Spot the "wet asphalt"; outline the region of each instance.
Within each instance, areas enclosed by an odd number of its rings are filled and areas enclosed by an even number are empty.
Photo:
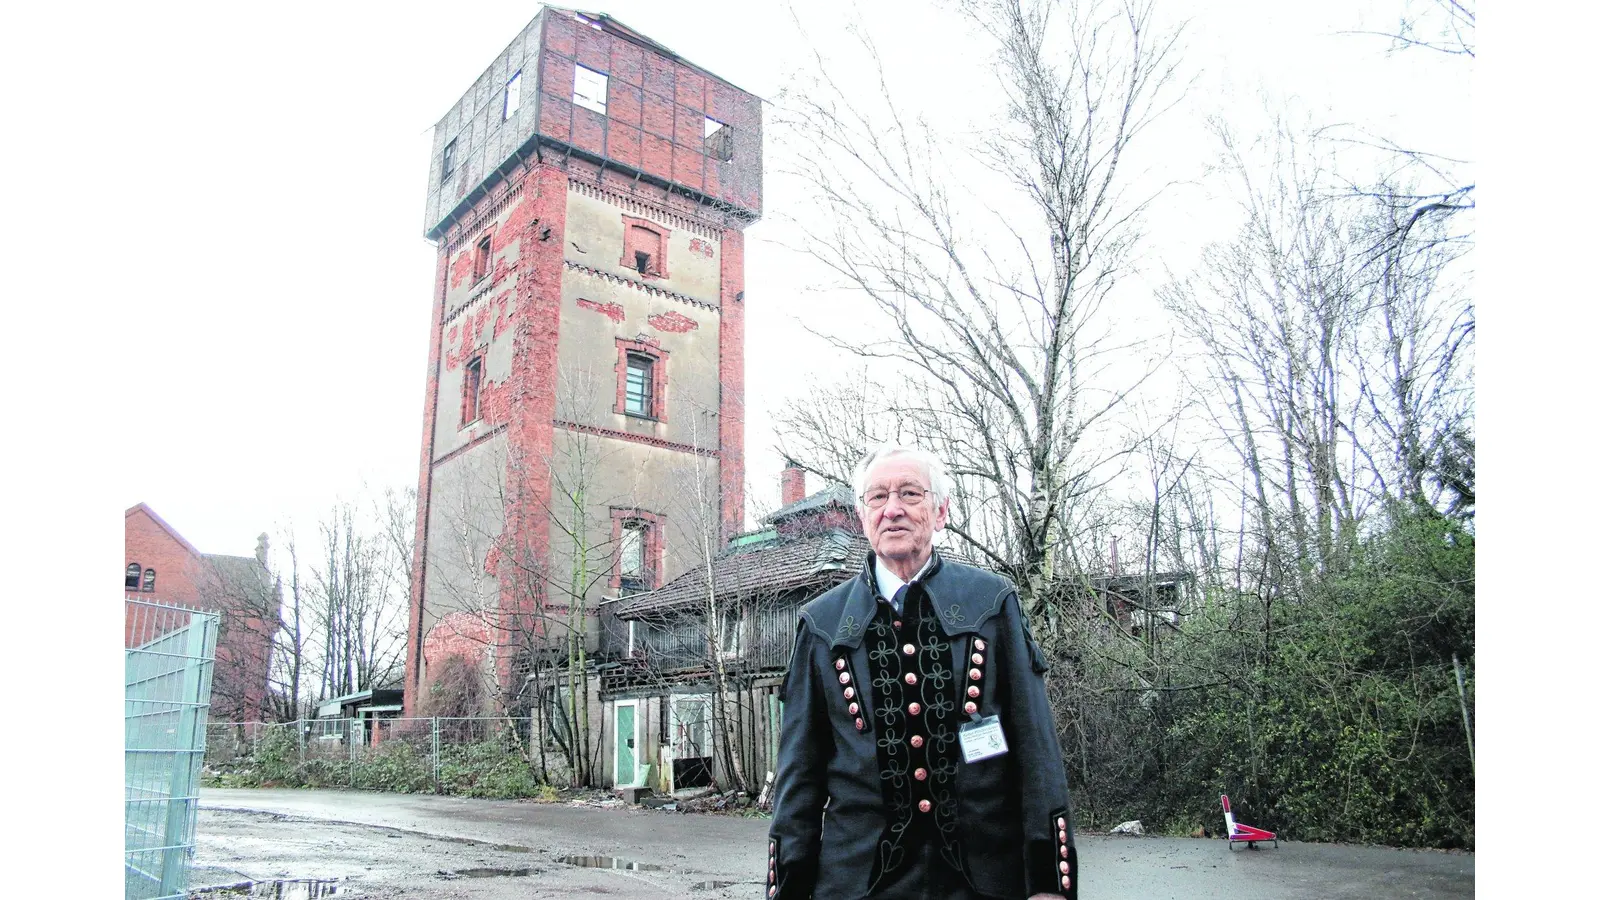
[[[755,900],[762,895],[766,819],[656,811],[614,803],[504,801],[331,790],[206,790],[202,792],[192,889],[258,882],[260,896],[436,900],[524,900],[591,896],[701,900]],[[1473,854],[1289,842],[1256,850],[1231,849],[1221,840],[1080,835],[1079,846],[1085,900],[1311,900],[1315,898],[1417,898],[1423,900],[1472,897],[1475,883]],[[282,879],[323,879],[326,884],[269,886]],[[238,891],[200,897],[240,897]]]

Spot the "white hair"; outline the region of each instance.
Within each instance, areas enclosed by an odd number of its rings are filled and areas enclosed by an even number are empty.
[[[907,456],[921,464],[928,478],[929,491],[935,495],[934,503],[949,497],[949,485],[945,467],[938,457],[922,449],[905,445],[885,444],[871,451],[863,458],[854,471],[852,483],[858,507],[864,505],[861,497],[865,492],[868,473],[874,464],[890,457]]]

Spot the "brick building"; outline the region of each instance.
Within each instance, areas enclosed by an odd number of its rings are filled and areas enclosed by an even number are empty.
[[[215,721],[259,721],[265,718],[272,640],[280,622],[281,592],[267,567],[268,536],[260,534],[254,557],[202,553],[143,502],[125,511],[125,598],[131,600],[145,600],[221,614],[214,670],[210,716]],[[129,614],[126,639],[133,640],[134,617]]]
[[[607,16],[547,6],[519,33],[436,126],[423,232],[439,248],[423,418],[415,583],[409,619],[405,693],[408,716],[426,701],[429,671],[453,656],[492,668],[510,706],[530,656],[599,648],[595,608],[603,598],[656,589],[684,570],[696,547],[720,547],[743,523],[743,233],[761,214],[761,101]]]

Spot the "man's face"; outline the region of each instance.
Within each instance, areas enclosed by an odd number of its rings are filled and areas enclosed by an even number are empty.
[[[864,530],[875,553],[885,560],[908,562],[924,560],[931,551],[932,535],[945,527],[949,500],[940,497],[936,507],[933,494],[926,495],[920,504],[909,506],[903,504],[897,494],[893,494],[882,507],[875,509],[862,506],[860,512]],[[868,471],[864,495],[878,489],[893,491],[903,488],[929,489],[929,478],[922,465],[910,455],[896,455],[875,462]]]

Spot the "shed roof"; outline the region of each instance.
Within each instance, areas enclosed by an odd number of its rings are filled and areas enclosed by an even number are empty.
[[[758,538],[741,544],[739,537],[712,561],[710,578],[722,596],[734,599],[779,592],[811,584],[837,583],[849,577],[863,567],[869,547],[866,536],[841,528],[828,528],[782,536],[770,531],[744,537]],[[690,607],[704,600],[707,594],[707,569],[698,566],[656,591],[605,601],[620,618],[637,618],[660,612]]]

